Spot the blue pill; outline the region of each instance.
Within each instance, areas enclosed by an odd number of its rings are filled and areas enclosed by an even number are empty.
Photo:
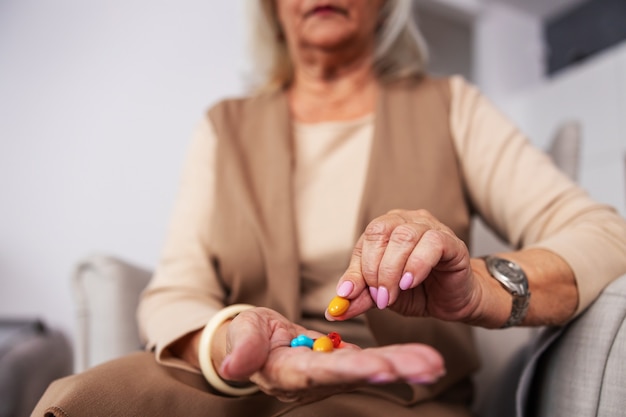
[[[301,347],[301,346],[305,347],[312,348],[314,343],[314,340],[310,338],[305,335],[298,335],[297,337],[291,340],[291,347]]]

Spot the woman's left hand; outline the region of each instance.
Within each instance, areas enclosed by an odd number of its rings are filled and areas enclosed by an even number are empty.
[[[330,320],[342,320],[356,316],[375,306],[380,309],[389,308],[403,315],[412,316],[428,316],[450,321],[473,322],[480,310],[483,291],[472,270],[469,253],[465,243],[455,235],[453,231],[425,210],[393,210],[371,222],[356,244],[349,266],[337,285],[337,294],[350,299],[351,304],[347,312],[339,317],[325,316]]]
[[[425,384],[434,382],[445,373],[442,356],[429,346],[413,343],[363,349],[344,341],[340,347],[331,352],[317,352],[305,347],[290,348],[290,340],[300,334],[305,334],[313,339],[323,335],[291,322],[275,311],[265,308],[254,308],[241,313],[226,326],[226,356],[219,367],[219,373],[222,378],[233,381],[251,381],[267,394],[286,402],[297,401],[306,402],[322,398],[336,393],[349,391],[360,386],[401,381]]]

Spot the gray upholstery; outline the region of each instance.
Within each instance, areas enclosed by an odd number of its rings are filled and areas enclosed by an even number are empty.
[[[0,417],[18,417],[30,415],[37,402],[49,384],[54,380],[72,374],[72,351],[70,343],[60,331],[47,329],[40,323],[30,329],[23,329],[17,334],[5,339],[0,347]]]
[[[596,416],[611,417],[626,416],[626,274],[604,290],[601,297],[576,320],[569,324],[555,342],[550,344],[536,363],[536,370],[527,395],[529,415],[540,417],[589,417]]]

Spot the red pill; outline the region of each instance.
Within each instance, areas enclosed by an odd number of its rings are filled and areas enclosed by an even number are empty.
[[[334,348],[339,348],[339,347],[341,344],[342,340],[340,335],[336,332],[332,332],[328,334],[329,339],[331,339],[332,343]]]

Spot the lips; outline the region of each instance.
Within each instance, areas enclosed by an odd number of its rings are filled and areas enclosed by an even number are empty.
[[[319,5],[314,7],[306,13],[306,17],[316,15],[320,15],[332,13],[335,13],[343,15],[347,15],[347,10],[333,5],[328,4]]]

